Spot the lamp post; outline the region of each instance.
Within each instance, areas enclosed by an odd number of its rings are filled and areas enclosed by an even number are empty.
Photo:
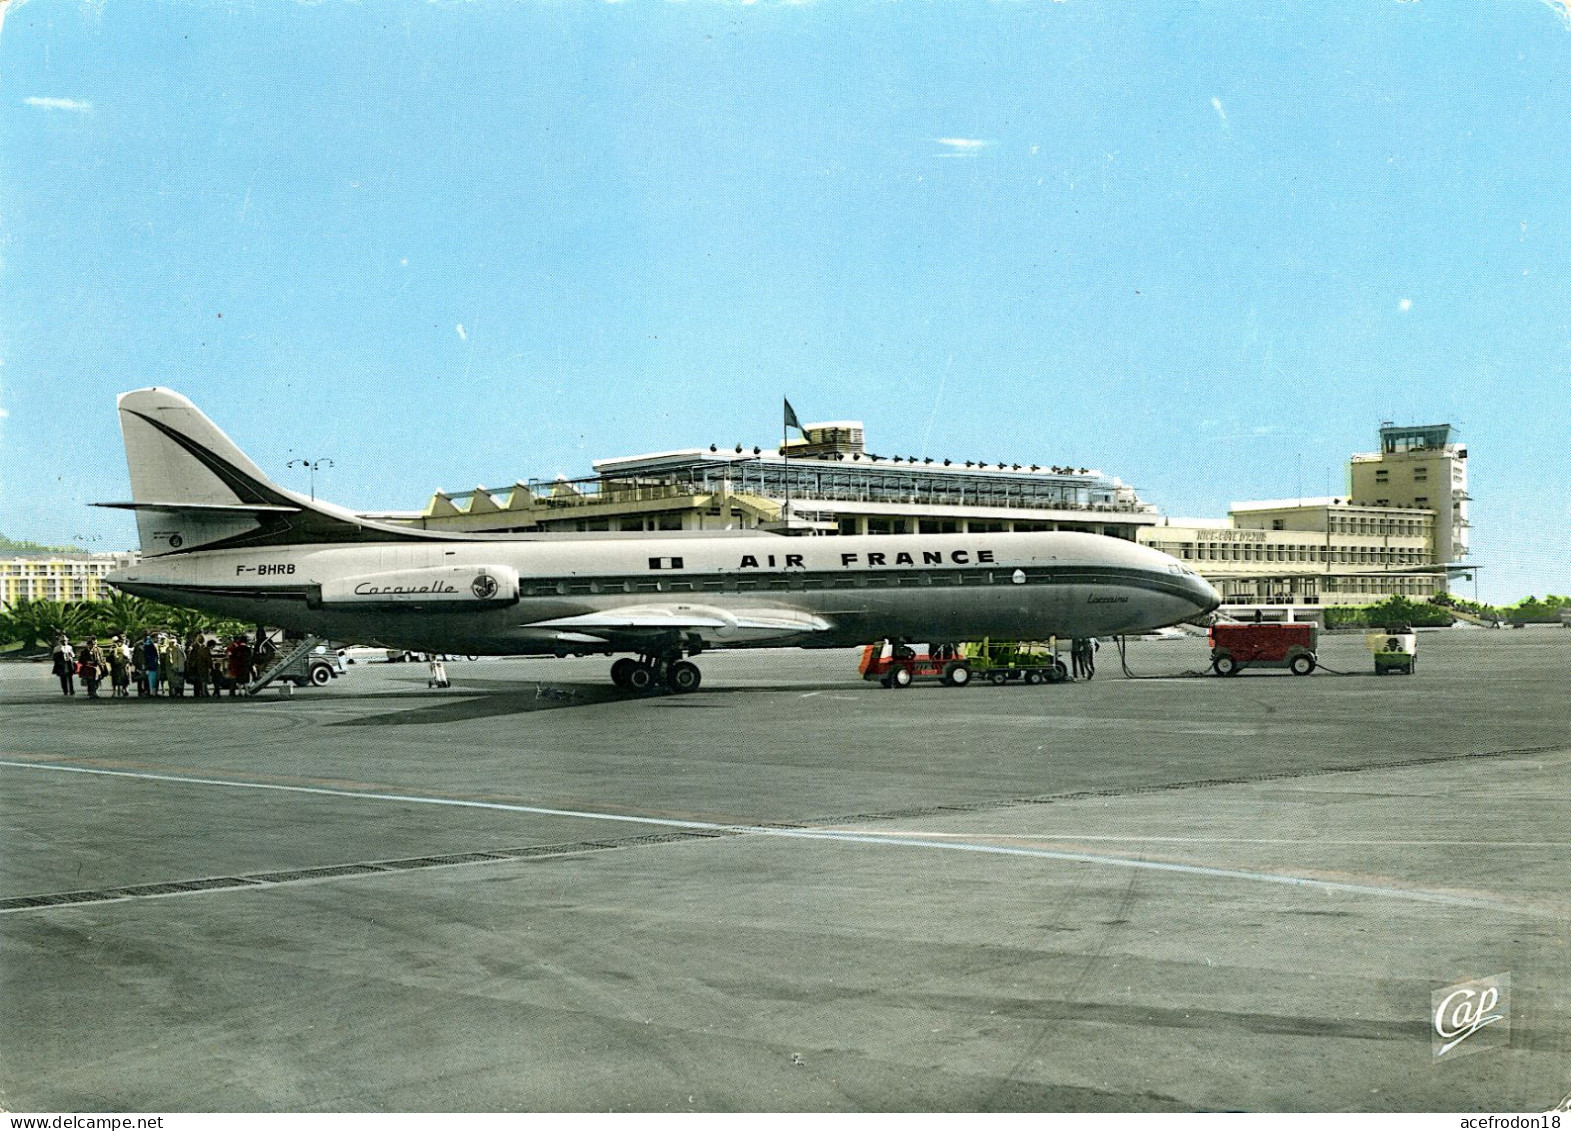
[[[316,470],[323,466],[330,467],[334,466],[333,460],[324,457],[315,460],[297,459],[289,461],[286,466],[292,468],[296,466],[303,466],[310,470],[310,496],[314,503],[314,475]]]

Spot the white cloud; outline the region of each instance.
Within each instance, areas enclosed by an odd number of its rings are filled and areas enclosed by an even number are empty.
[[[1402,298],[1399,303],[1399,309],[1403,312],[1407,312],[1412,309],[1413,303],[1410,298]]]
[[[0,0],[0,28],[3,28],[4,19],[8,12],[13,11],[20,7],[26,0]]]
[[[468,336],[466,330],[462,323],[458,323],[456,326],[456,331],[461,340],[468,341]]]
[[[1221,101],[1218,97],[1211,97],[1211,104],[1218,115],[1223,125],[1227,125],[1228,121],[1226,113]]]
[[[93,107],[90,102],[72,99],[31,96],[24,99],[27,105],[50,110],[63,110],[81,113],[90,113]]]
[[[948,147],[946,151],[942,152],[937,156],[948,157],[971,157],[977,155],[981,150],[994,144],[991,140],[952,137],[934,139],[939,145]]]

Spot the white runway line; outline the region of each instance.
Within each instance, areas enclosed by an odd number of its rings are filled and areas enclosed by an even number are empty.
[[[1322,891],[1473,908],[1539,917],[1564,918],[1568,914],[1547,908],[1529,907],[1444,892],[1323,880],[1305,876],[1154,861],[1118,856],[1020,847],[932,838],[928,834],[902,835],[732,824],[628,814],[616,814],[505,803],[206,778],[23,761],[0,760],[3,768],[79,774],[212,787],[250,789],[340,798],[513,812],[554,817],[624,823],[794,839],[963,852],[1089,864],[1295,887]]]

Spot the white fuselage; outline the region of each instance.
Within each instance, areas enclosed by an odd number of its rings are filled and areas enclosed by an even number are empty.
[[[660,638],[695,648],[776,645],[835,647],[886,638],[928,641],[1108,636],[1146,631],[1203,615],[1219,603],[1214,589],[1175,559],[1137,544],[1093,534],[1043,533],[785,538],[760,536],[626,537],[544,540],[509,538],[351,545],[327,544],[185,552],[150,558],[109,580],[129,592],[234,618],[337,639],[436,652],[516,654],[635,651]]]

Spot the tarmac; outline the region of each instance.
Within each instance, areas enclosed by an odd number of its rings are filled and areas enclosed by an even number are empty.
[[[1049,686],[884,689],[858,680],[852,651],[707,654],[699,693],[638,698],[611,688],[603,659],[450,661],[451,689],[428,689],[424,665],[359,663],[327,688],[215,701],[65,699],[43,664],[0,663],[0,1107],[10,1111],[1171,1111],[1547,1111],[1571,1094],[1570,630],[1424,631],[1415,675],[1375,677],[1360,636],[1324,636],[1321,673],[1187,677],[1206,661],[1203,639],[1130,642],[1128,680],[1105,644],[1095,681]],[[1500,1019],[1436,1056],[1436,991],[1495,974],[1510,975]]]

